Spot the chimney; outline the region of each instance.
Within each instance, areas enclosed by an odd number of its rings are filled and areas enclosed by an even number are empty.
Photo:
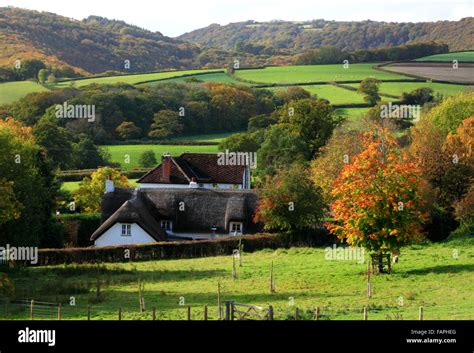
[[[110,174],[107,178],[105,185],[105,193],[113,193],[115,188],[114,187],[114,183]]]
[[[171,156],[169,155],[163,155],[162,158],[162,178],[164,182],[170,182],[170,178],[171,160]]]

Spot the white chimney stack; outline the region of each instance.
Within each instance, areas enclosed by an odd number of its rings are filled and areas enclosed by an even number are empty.
[[[105,193],[113,193],[115,189],[114,184],[114,183],[111,176],[109,175],[106,181],[105,186]]]
[[[189,188],[197,188],[199,187],[193,176],[192,179],[189,184]]]

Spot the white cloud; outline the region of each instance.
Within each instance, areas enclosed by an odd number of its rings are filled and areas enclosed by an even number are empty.
[[[215,23],[225,24],[250,19],[264,21],[276,19],[291,20],[308,20],[322,18],[329,20],[381,20],[390,22],[452,20],[456,20],[473,14],[473,0],[447,1],[413,0],[382,1],[378,0],[335,0],[327,1],[305,0],[169,0],[162,1],[138,0],[21,0],[0,0],[0,6],[13,6],[51,12],[77,19],[82,19],[90,15],[97,15],[113,19],[117,19],[155,31],[159,31],[168,36],[174,36]]]

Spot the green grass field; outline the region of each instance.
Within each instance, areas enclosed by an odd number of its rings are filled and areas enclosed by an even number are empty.
[[[440,54],[428,56],[416,59],[416,61],[451,61],[455,60],[469,62],[474,62],[474,51],[465,51],[467,52],[450,53]]]
[[[407,77],[401,75],[384,72],[373,69],[374,64],[351,64],[348,69],[344,69],[342,65],[315,65],[293,66],[288,66],[268,67],[263,69],[247,70],[236,70],[235,76],[242,79],[262,83],[293,83],[316,82],[355,80],[362,80],[368,77],[374,77],[381,80],[387,80],[406,79]]]
[[[79,181],[75,182],[63,182],[61,186],[61,190],[70,192],[71,194],[79,189]],[[129,181],[132,187],[135,187],[139,185],[135,182],[139,179],[129,179]]]
[[[194,78],[199,80],[203,82],[220,82],[228,84],[232,84],[249,85],[248,83],[238,81],[229,76],[224,73],[209,73],[211,74],[198,75],[196,76],[180,77],[168,79],[162,81],[158,81],[150,83],[147,83],[147,85],[154,85],[171,82],[180,83],[187,83],[190,78]]]
[[[16,81],[12,82],[0,83],[0,105],[12,103],[22,98],[28,94],[34,92],[38,92],[49,91],[41,85],[34,82],[28,81]]]
[[[112,84],[120,82],[131,84],[135,84],[139,82],[151,80],[157,80],[171,78],[183,75],[185,75],[213,71],[219,71],[219,69],[209,69],[205,70],[195,70],[173,71],[153,73],[140,74],[119,76],[114,76],[99,78],[93,78],[80,80],[60,82],[56,85],[61,88],[70,86],[73,81],[74,85],[78,87],[88,85],[93,83],[102,84]]]
[[[470,86],[450,84],[439,83],[419,82],[384,82],[380,84],[380,92],[382,93],[400,96],[403,92],[410,92],[418,88],[425,87],[432,88],[435,93],[440,93],[446,96],[452,95],[457,93],[466,91],[474,89],[474,87]],[[349,84],[348,86],[356,87],[357,88],[359,84]]]
[[[357,93],[357,92],[349,90],[339,87],[332,85],[329,84],[325,85],[316,85],[300,86],[300,87],[314,95],[317,95],[318,98],[323,98],[328,100],[334,105],[346,104],[359,103],[366,103],[363,99],[363,95]],[[289,87],[277,87],[275,88],[270,89],[276,91],[285,90]]]
[[[91,320],[117,319],[117,311],[121,306],[124,320],[151,320],[151,306],[157,307],[157,319],[186,319],[186,307],[179,304],[191,305],[193,320],[203,319],[203,306],[208,305],[210,319],[217,319],[217,282],[221,283],[221,301],[232,300],[241,303],[265,306],[272,305],[275,310],[275,319],[280,320],[293,316],[295,307],[299,307],[302,318],[314,318],[315,307],[330,308],[322,310],[323,318],[334,320],[362,320],[362,306],[368,306],[368,320],[402,319],[407,320],[418,320],[419,305],[424,306],[424,320],[437,320],[474,319],[474,282],[471,277],[474,270],[474,238],[464,238],[436,244],[418,245],[403,249],[398,263],[393,265],[393,274],[373,276],[371,280],[373,294],[371,299],[366,299],[366,275],[367,263],[359,263],[353,260],[326,260],[324,248],[300,248],[265,250],[243,256],[243,267],[237,267],[237,279],[232,278],[232,256],[225,256],[191,259],[112,264],[104,264],[100,276],[102,283],[102,297],[96,299],[97,269],[89,265],[75,265],[10,269],[9,275],[14,282],[16,298],[56,303],[63,302],[62,313],[63,319],[86,319],[87,305],[91,305]],[[6,317],[3,304],[0,310],[0,317],[19,319],[28,317],[28,309],[10,306]],[[144,297],[147,310],[143,313],[139,313],[138,294],[138,279],[145,283]],[[276,293],[269,294],[269,269],[273,261]],[[42,313],[51,319],[56,318],[56,308],[52,308],[50,315]],[[76,307],[68,305],[71,295],[76,299]],[[39,312],[35,319],[42,319]]]
[[[218,145],[203,146],[183,145],[114,145],[112,146],[101,146],[111,153],[111,161],[120,163],[122,169],[127,170],[139,166],[138,161],[141,154],[146,150],[154,150],[158,163],[163,153],[168,153],[174,156],[177,156],[185,152],[218,152]],[[131,163],[125,163],[127,157],[128,155]]]
[[[370,108],[339,108],[335,111],[339,114],[346,117],[348,121],[356,121],[360,119]]]
[[[184,141],[205,142],[211,142],[218,143],[220,142],[231,135],[243,131],[239,131],[235,132],[214,133],[210,134],[192,135],[191,135],[175,137],[170,139],[172,141]]]

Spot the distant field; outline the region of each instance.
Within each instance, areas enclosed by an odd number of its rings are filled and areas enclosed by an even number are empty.
[[[61,186],[61,190],[70,192],[72,193],[78,190],[79,188],[79,181],[75,182],[63,182]],[[139,179],[129,179],[131,186],[136,187],[138,184],[135,182]]]
[[[355,121],[361,118],[370,108],[339,108],[335,111],[339,114],[347,118],[347,120],[351,121]]]
[[[0,105],[7,104],[11,103],[22,98],[28,94],[34,92],[49,91],[41,85],[34,82],[28,81],[16,81],[12,82],[0,83]]]
[[[357,92],[338,87],[333,85],[328,84],[326,85],[319,85],[299,86],[312,94],[317,95],[318,98],[323,98],[329,100],[333,105],[344,104],[361,103],[365,103],[363,99],[363,95],[357,93]],[[278,87],[276,88],[272,88],[272,90],[277,91],[281,90],[285,90],[289,87]]]
[[[433,55],[424,57],[415,60],[418,61],[452,61],[454,60],[470,62],[474,62],[474,51],[467,51],[465,52],[449,53]]]
[[[446,96],[452,95],[461,92],[474,89],[474,86],[468,86],[449,84],[438,83],[420,82],[383,82],[380,86],[380,92],[382,93],[400,96],[403,92],[410,92],[418,88],[424,87],[428,87],[433,89],[435,93],[440,93]],[[347,86],[358,87],[358,84],[350,84]]]
[[[172,141],[184,141],[205,142],[213,142],[218,143],[222,141],[224,139],[235,133],[236,133],[240,132],[238,131],[234,132],[230,132],[218,133],[208,134],[194,135],[182,136],[170,139]]]
[[[104,84],[112,84],[120,82],[131,84],[135,84],[139,82],[151,80],[156,80],[176,77],[177,76],[206,72],[219,71],[219,69],[209,69],[205,70],[193,70],[175,71],[152,73],[118,76],[114,76],[99,78],[92,78],[88,79],[71,81],[60,82],[56,85],[61,88],[70,86],[73,81],[74,85],[78,87],[88,85],[93,83]]]
[[[204,146],[176,145],[115,145],[111,146],[101,146],[111,153],[111,161],[114,162],[120,163],[122,169],[127,170],[138,166],[138,161],[141,154],[146,150],[154,150],[158,163],[160,158],[164,153],[168,153],[174,156],[177,156],[185,152],[218,152],[218,145]],[[130,163],[125,163],[128,154],[130,158]]]
[[[356,80],[360,81],[368,77],[374,77],[378,79],[387,80],[406,79],[407,77],[393,73],[384,72],[373,69],[374,64],[351,64],[348,69],[344,69],[342,65],[336,65],[315,65],[293,66],[288,66],[268,67],[263,69],[247,70],[237,70],[234,76],[247,80],[263,83],[294,83],[317,82],[335,81]]]
[[[449,82],[470,83],[474,82],[474,64],[470,63],[462,63],[455,69],[452,64],[448,62],[444,63],[427,63],[409,62],[407,63],[397,63],[386,66],[383,68],[395,72],[409,74],[428,79],[445,81]]]
[[[238,81],[232,78],[224,73],[209,73],[211,74],[198,75],[194,76],[182,77],[173,78],[161,81],[149,83],[146,85],[155,85],[163,83],[171,82],[182,83],[187,83],[189,79],[194,78],[204,82],[221,82],[231,84],[237,84],[250,85],[247,83]]]

